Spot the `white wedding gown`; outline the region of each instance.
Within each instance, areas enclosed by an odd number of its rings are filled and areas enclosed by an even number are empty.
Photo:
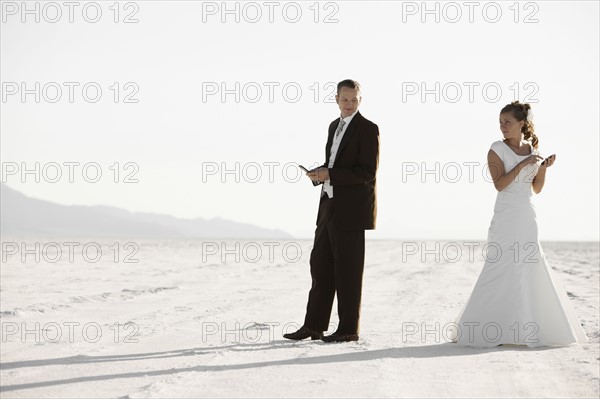
[[[574,343],[587,342],[587,338],[563,288],[556,279],[547,263],[539,241],[535,210],[531,200],[532,193],[531,184],[539,166],[532,164],[523,169],[511,184],[497,194],[493,217],[489,229],[485,264],[469,299],[452,328],[452,341],[465,346],[490,347],[502,344],[525,345],[529,347],[568,345]],[[501,140],[492,144],[491,148],[501,159],[507,172],[528,156],[519,156]]]

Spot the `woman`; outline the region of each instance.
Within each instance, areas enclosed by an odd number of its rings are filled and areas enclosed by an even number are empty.
[[[578,342],[587,342],[587,338],[564,291],[552,275],[539,242],[535,210],[530,200],[533,191],[538,195],[543,189],[547,169],[553,165],[556,159],[554,155],[544,160],[537,151],[539,140],[534,133],[531,106],[516,101],[502,108],[500,115],[500,126],[504,139],[493,143],[488,154],[488,165],[495,187],[498,191],[486,247],[486,261],[469,300],[459,315],[452,337],[453,342],[466,346],[489,347],[503,344],[526,345],[530,347],[567,345]]]

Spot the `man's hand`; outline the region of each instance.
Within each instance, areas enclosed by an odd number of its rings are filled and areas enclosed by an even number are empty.
[[[305,174],[313,181],[318,181],[323,182],[327,180],[329,180],[329,175],[328,168],[325,168],[321,167],[310,171],[309,172]]]

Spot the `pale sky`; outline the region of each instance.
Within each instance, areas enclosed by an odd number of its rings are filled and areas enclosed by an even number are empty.
[[[64,3],[27,2],[34,14],[23,13],[22,2],[2,2],[1,38],[1,154],[3,182],[27,195],[63,204],[110,205],[133,211],[162,213],[184,218],[217,217],[284,230],[299,238],[313,237],[319,193],[306,178],[296,181],[295,161],[308,167],[323,163],[328,124],[340,114],[336,104],[330,102],[334,82],[351,77],[363,85],[362,115],[379,125],[381,142],[378,181],[378,226],[366,238],[485,239],[497,193],[485,175],[486,156],[491,143],[502,138],[498,126],[499,109],[514,99],[532,102],[542,155],[558,154],[555,164],[548,172],[543,193],[533,196],[542,240],[599,240],[599,6],[597,1],[479,2],[471,9],[463,2],[428,2],[428,14],[420,2],[367,1],[307,2],[227,2],[230,13],[223,13],[222,2],[166,1],[121,2],[118,15],[113,1],[81,2],[71,11]],[[82,164],[99,165],[103,176],[94,184],[82,177]],[[21,174],[22,163],[31,170],[37,161],[47,174],[47,180]],[[49,181],[55,174],[55,163],[61,165],[62,177],[56,184]],[[73,182],[68,182],[68,163],[77,161]],[[97,102],[92,102],[98,86],[102,92]],[[97,23],[91,23],[98,10],[102,11]],[[35,103],[36,81],[41,102]],[[32,91],[22,101],[22,88]],[[35,22],[35,3],[39,11],[39,22]],[[73,102],[69,102],[69,87],[73,87]],[[125,183],[127,176],[140,182]],[[93,167],[85,177],[95,177]]]

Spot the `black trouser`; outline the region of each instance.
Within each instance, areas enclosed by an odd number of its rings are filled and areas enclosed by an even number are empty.
[[[330,199],[325,195],[320,201],[319,214],[313,247],[310,258],[310,268],[312,280],[312,287],[309,293],[306,315],[304,325],[309,328],[319,331],[326,331],[328,327],[335,293],[337,292],[339,323],[337,332],[347,334],[359,333],[359,327],[362,281],[364,265],[365,241],[364,229],[340,229],[333,221],[333,212],[335,212],[335,198]]]

